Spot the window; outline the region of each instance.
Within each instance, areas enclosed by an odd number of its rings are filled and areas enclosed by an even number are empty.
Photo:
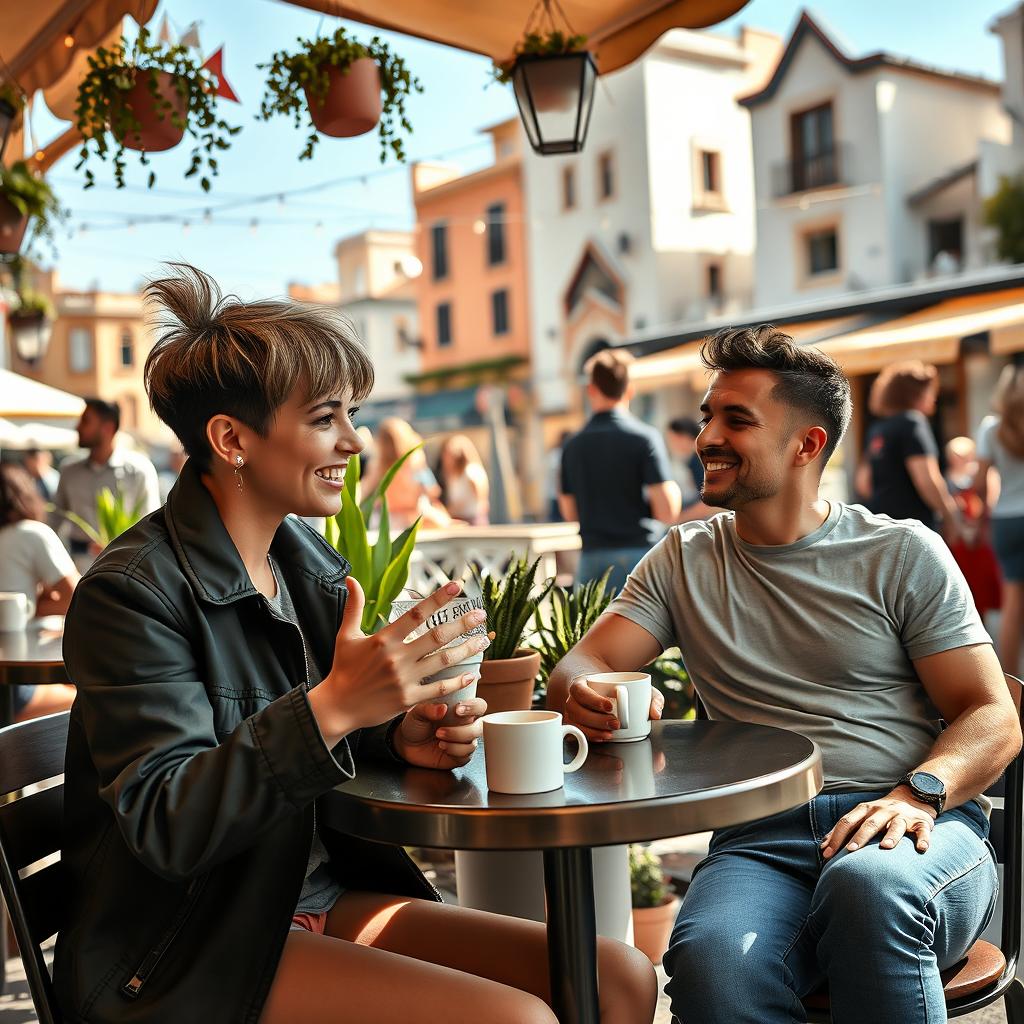
[[[720,154],[714,151],[702,150],[701,155],[701,166],[703,191],[707,194],[721,193],[720,178]]]
[[[839,179],[833,131],[833,109],[831,102],[791,116],[792,155],[791,178],[791,191],[798,191],[835,184]]]
[[[954,261],[957,268],[961,265],[963,254],[963,219],[958,217],[953,219],[933,220],[928,221],[928,267],[934,269],[943,269],[942,264],[950,264]],[[945,254],[940,260],[940,254]]]
[[[436,308],[436,317],[437,341],[438,347],[447,347],[452,344],[451,321],[451,304],[447,302],[438,304]]]
[[[436,224],[431,229],[432,255],[432,276],[434,280],[440,280],[446,278],[448,273],[447,224]]]
[[[491,293],[492,317],[492,331],[495,336],[506,335],[509,331],[508,292],[505,288]]]
[[[808,266],[808,272],[811,276],[839,270],[838,255],[837,230],[833,227],[812,232],[806,235]]]
[[[494,203],[487,207],[486,215],[487,237],[487,263],[491,266],[504,263],[506,258],[505,239],[505,227],[506,207],[504,203]]]
[[[599,199],[603,200],[613,197],[615,192],[614,167],[613,156],[611,152],[605,152],[598,155],[598,183]]]
[[[91,329],[84,327],[76,327],[71,329],[69,336],[69,364],[70,372],[75,373],[89,372],[93,367],[93,337]]]
[[[121,368],[131,368],[134,364],[134,349],[133,338],[130,330],[126,329],[121,332],[119,353],[120,361]]]
[[[722,269],[720,264],[714,263],[709,263],[706,268],[706,290],[708,298],[715,302],[720,302],[723,296],[722,289]]]
[[[562,174],[562,204],[564,210],[571,210],[576,208],[576,195],[575,168],[571,166],[563,167]]]

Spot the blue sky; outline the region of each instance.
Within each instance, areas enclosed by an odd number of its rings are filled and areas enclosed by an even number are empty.
[[[117,191],[107,168],[96,166],[97,188],[83,193],[74,151],[55,165],[49,176],[72,213],[72,236],[60,238],[57,266],[65,287],[132,290],[165,259],[184,259],[212,272],[225,288],[247,297],[283,293],[289,281],[316,283],[333,279],[332,249],[337,239],[370,227],[405,228],[413,223],[409,169],[391,161],[381,166],[376,132],[353,140],[322,139],[312,161],[298,161],[305,135],[282,118],[268,123],[256,120],[264,76],[254,65],[303,36],[333,31],[338,20],[269,0],[239,0],[215,5],[206,0],[169,0],[159,8],[154,26],[166,11],[179,30],[198,19],[205,54],[225,44],[225,73],[243,104],[222,104],[223,117],[245,128],[221,160],[221,173],[209,195],[181,176],[187,164],[188,146],[152,157],[158,186],[147,191],[143,171],[130,161],[129,188]],[[1007,0],[821,0],[809,8],[853,57],[880,49],[943,67],[1001,78],[999,40],[987,30],[993,17],[1008,8]],[[446,158],[469,170],[488,161],[490,140],[479,129],[516,114],[510,88],[488,83],[488,60],[409,37],[382,33],[400,52],[426,89],[408,104],[415,134],[405,144],[410,158]],[[753,0],[736,16],[712,31],[733,33],[742,23],[787,35],[801,8],[784,0]],[[126,226],[126,217],[156,213],[189,217],[188,231],[179,225]],[[54,134],[62,125],[41,111],[33,124],[40,139]],[[336,181],[331,187],[279,202],[277,192]],[[258,205],[242,204],[218,214],[217,206],[265,195],[275,198]],[[356,34],[367,38],[373,30],[351,23]]]

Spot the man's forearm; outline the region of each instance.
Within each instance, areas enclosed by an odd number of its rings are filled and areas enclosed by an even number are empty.
[[[1005,768],[1021,748],[1021,735],[1017,716],[1003,704],[983,703],[967,709],[940,734],[924,763],[910,767],[934,774],[945,783],[947,792],[946,809],[966,802],[980,794],[999,778]]]
[[[568,697],[570,685],[576,680],[596,673],[612,671],[612,667],[606,662],[592,655],[587,655],[573,650],[561,660],[549,678],[546,701],[548,709],[560,711],[564,708]]]

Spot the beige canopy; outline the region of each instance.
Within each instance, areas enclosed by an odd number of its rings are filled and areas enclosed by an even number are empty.
[[[55,418],[76,419],[84,408],[84,401],[79,397],[5,369],[0,369],[0,416],[12,419],[51,419]]]

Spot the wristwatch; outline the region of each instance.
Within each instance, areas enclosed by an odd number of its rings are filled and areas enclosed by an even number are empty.
[[[910,771],[898,781],[898,785],[905,785],[910,789],[917,800],[928,804],[934,808],[937,815],[941,814],[945,804],[947,795],[944,782],[936,776],[930,773],[922,771]]]

